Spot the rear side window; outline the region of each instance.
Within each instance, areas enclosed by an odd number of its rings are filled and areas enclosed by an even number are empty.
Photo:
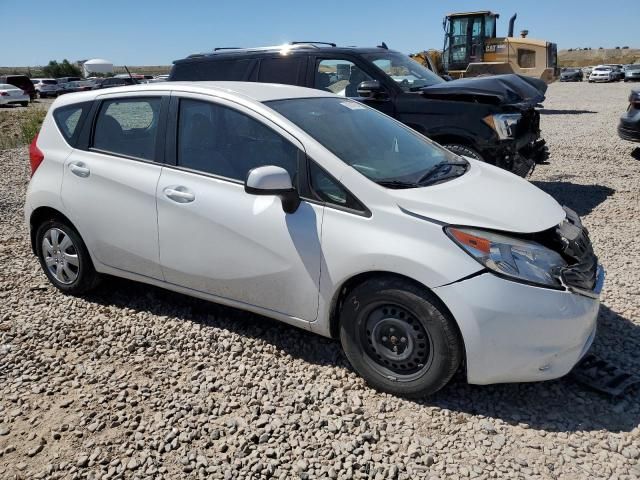
[[[270,58],[265,58],[261,60],[258,76],[258,82],[275,83],[297,85],[302,75],[306,62],[306,57],[300,56],[287,57],[285,56]]]
[[[94,133],[93,148],[112,153],[148,160],[155,160],[155,149],[161,99],[159,96],[152,98],[140,98],[108,100],[103,102],[97,117]]]
[[[86,102],[58,108],[52,113],[59,130],[69,145],[75,146],[75,141],[80,130],[81,119],[91,106],[91,102]]]
[[[203,61],[187,62],[175,65],[171,77],[171,81],[240,81],[247,80],[256,62],[256,59],[243,59],[241,60],[229,60],[213,61],[209,60]]]

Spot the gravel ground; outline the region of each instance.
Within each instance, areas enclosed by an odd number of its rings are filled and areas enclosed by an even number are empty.
[[[631,479],[640,477],[640,392],[634,389],[618,400],[590,391],[568,378],[546,383],[469,387],[461,375],[434,397],[418,402],[381,394],[367,387],[349,368],[337,343],[267,319],[142,285],[110,279],[99,292],[85,298],[66,297],[50,287],[29,250],[21,210],[28,176],[26,149],[0,151],[0,478],[276,478],[360,478],[393,479],[436,478]],[[555,84],[550,87],[543,117],[543,131],[551,150],[551,163],[537,168],[531,180],[582,215],[608,273],[594,351],[622,367],[638,372],[640,336],[640,151],[616,137],[617,116],[625,109],[629,87],[623,84],[595,85],[586,84]]]

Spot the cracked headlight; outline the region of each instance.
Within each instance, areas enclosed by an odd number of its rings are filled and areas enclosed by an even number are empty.
[[[486,268],[502,276],[519,281],[550,287],[562,287],[559,278],[560,270],[568,264],[557,252],[551,250],[536,242],[511,237],[504,235],[472,228],[446,227],[445,232],[454,242]]]
[[[506,139],[513,138],[515,134],[515,127],[522,117],[518,112],[514,114],[502,114],[490,115],[483,118],[484,122],[495,131],[500,139]]]

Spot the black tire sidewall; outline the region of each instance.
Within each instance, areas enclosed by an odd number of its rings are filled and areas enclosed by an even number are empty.
[[[458,155],[462,155],[467,156],[480,161],[485,161],[481,154],[471,147],[465,145],[457,144],[443,144],[443,147]]]
[[[437,304],[434,297],[409,284],[393,282],[368,282],[354,289],[346,298],[341,311],[340,338],[345,353],[352,366],[370,385],[379,390],[408,397],[421,397],[434,393],[448,383],[459,366],[462,356],[462,344],[455,323],[446,310]],[[410,380],[394,379],[386,377],[370,365],[365,358],[366,353],[363,346],[358,340],[357,332],[367,317],[361,313],[366,311],[369,304],[383,301],[400,305],[413,313],[415,318],[422,324],[430,338],[432,350],[430,364],[418,378]]]
[[[96,274],[88,252],[85,245],[80,236],[75,230],[66,224],[55,220],[47,220],[38,227],[36,235],[36,252],[38,259],[45,274],[51,283],[57,288],[63,292],[74,295],[83,293],[94,285]],[[51,228],[57,228],[61,230],[70,237],[77,251],[79,268],[78,272],[78,276],[75,281],[69,284],[64,284],[58,281],[50,272],[46,265],[42,249],[42,243],[45,233]]]

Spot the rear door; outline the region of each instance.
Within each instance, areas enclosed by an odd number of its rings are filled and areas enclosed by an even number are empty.
[[[145,92],[143,96],[135,94],[103,95],[97,102],[93,127],[83,148],[74,150],[65,162],[61,195],[64,205],[81,234],[94,258],[101,263],[110,267],[158,279],[162,278],[159,257],[155,191],[162,169],[165,120],[169,98],[168,93],[156,92]]]

